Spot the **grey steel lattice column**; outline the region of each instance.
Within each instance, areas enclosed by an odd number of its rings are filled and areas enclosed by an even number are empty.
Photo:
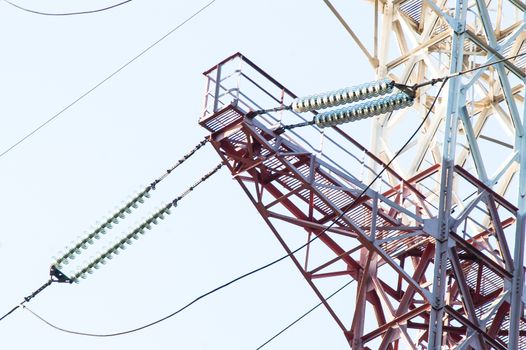
[[[518,202],[519,210],[517,216],[517,222],[515,238],[514,263],[513,279],[511,289],[511,304],[509,338],[508,349],[519,349],[520,319],[523,315],[524,307],[522,298],[524,289],[524,258],[526,226],[526,135],[524,131],[520,137],[520,152],[519,191]],[[526,105],[525,103],[523,115],[523,131],[526,125]]]
[[[373,335],[382,338],[383,349],[405,342],[405,347],[468,349],[526,349],[526,319],[524,315],[524,251],[526,223],[526,154],[524,104],[526,73],[526,55],[526,40],[526,4],[520,0],[483,1],[429,0],[372,0],[374,30],[370,36],[356,36],[352,29],[354,13],[339,14],[329,0],[324,0],[366,58],[379,78],[386,77],[410,85],[460,71],[470,71],[460,78],[449,82],[449,94],[442,93],[432,111],[428,113],[437,91],[436,87],[419,89],[413,109],[379,117],[372,125],[371,149],[375,155],[386,163],[391,160],[402,140],[408,137],[412,128],[426,118],[418,136],[392,164],[392,168],[406,179],[417,178],[431,166],[439,166],[442,170],[417,188],[426,194],[426,203],[432,203],[431,218],[426,226],[427,233],[433,237],[437,249],[429,261],[423,260],[424,254],[416,253],[413,262],[408,271],[412,271],[427,262],[431,269],[419,283],[431,292],[425,296],[430,309],[427,315],[403,324],[412,330],[410,341],[400,338],[401,332],[393,328],[386,332],[379,331]],[[398,303],[397,317],[408,310],[408,300]],[[364,344],[372,344],[373,337],[364,336]],[[396,178],[386,180],[396,187]],[[504,62],[486,65],[506,58]],[[413,307],[425,302],[418,300]]]
[[[443,154],[438,217],[435,248],[433,291],[433,298],[429,326],[429,350],[438,350],[442,348],[443,328],[443,323],[445,307],[446,274],[448,255],[450,225],[451,215],[452,196],[454,190],[453,177],[455,162],[455,152],[460,109],[466,102],[461,100],[460,77],[454,77],[449,81],[448,104],[446,113]],[[466,21],[467,6],[463,0],[457,0],[451,56],[450,73],[456,73],[462,70],[462,66],[464,54],[464,33]]]

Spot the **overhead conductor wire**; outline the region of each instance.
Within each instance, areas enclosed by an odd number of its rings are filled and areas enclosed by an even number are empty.
[[[109,333],[91,333],[72,330],[57,326],[31,310],[26,306],[22,306],[47,325],[59,331],[76,335],[94,337],[111,337],[124,335],[136,332],[148,328],[173,317],[191,306],[202,299],[243,279],[268,268],[290,257],[304,248],[313,242],[326,232],[351,209],[358,200],[362,198],[371,187],[375,183],[413,139],[417,134],[428,118],[444,86],[449,78],[445,78],[442,83],[428,111],[415,131],[393,157],[361,192],[348,207],[341,213],[325,228],[318,234],[305,243],[289,253],[266,264],[239,276],[195,298],[180,308],[171,313],[156,320],[138,327],[124,331]],[[343,289],[336,291],[333,295]]]
[[[116,70],[90,89],[84,93],[68,105],[21,138],[16,142],[0,153],[0,158],[2,157],[15,148],[44,127],[60,116],[77,103],[90,94],[96,89],[105,83],[142,56],[165,39],[213,4],[216,0],[212,0],[206,4],[193,14],[168,32],[159,39],[144,49],[130,60]]]
[[[133,0],[128,0],[106,7],[93,10],[81,11],[76,12],[58,13],[51,13],[38,11],[23,7],[8,0],[3,0],[10,5],[23,11],[35,14],[49,16],[67,16],[78,15],[91,14],[106,11],[123,5],[132,1]]]
[[[289,329],[300,321],[314,311],[323,304],[323,302],[319,302],[319,303],[297,318],[292,322],[288,324],[288,325],[271,337],[258,347],[256,350],[260,350],[272,341]],[[327,301],[351,284],[355,280],[350,280],[342,286],[325,298],[324,301]]]

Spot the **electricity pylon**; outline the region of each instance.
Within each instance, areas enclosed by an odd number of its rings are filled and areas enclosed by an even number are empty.
[[[519,57],[459,76],[453,74],[526,52],[523,12],[526,7],[521,1],[418,1],[373,1],[375,29],[370,40],[358,37],[333,4],[324,0],[367,58],[379,79],[386,79],[408,86],[452,74],[436,102],[437,86],[427,85],[415,91],[411,107],[381,114],[373,120],[370,152],[354,140],[346,125],[323,129],[323,149],[313,144],[321,131],[315,126],[289,130],[279,125],[306,121],[300,112],[288,109],[276,110],[255,116],[248,112],[277,104],[292,106],[296,96],[241,54],[233,55],[204,73],[207,78],[205,108],[199,123],[211,132],[211,142],[238,182],[286,251],[290,253],[303,243],[306,247],[290,257],[342,330],[352,349],[526,349],[526,321],[523,316],[524,244],[526,205],[526,150],[524,110],[524,57]],[[328,295],[339,282],[355,281],[341,295],[329,300]],[[326,118],[332,126],[333,115],[327,113]],[[406,139],[411,141],[397,152]],[[408,139],[416,129],[415,139]]]

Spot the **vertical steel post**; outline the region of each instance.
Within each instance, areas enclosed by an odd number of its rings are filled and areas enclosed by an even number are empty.
[[[385,78],[387,75],[387,66],[391,35],[392,31],[392,25],[394,13],[394,5],[393,0],[387,0],[383,7],[383,17],[381,35],[380,51],[377,58],[378,62],[376,73],[377,78]],[[380,116],[373,119],[371,137],[371,151],[379,157],[382,151],[381,139],[384,132],[386,116]],[[376,175],[380,170],[375,162],[371,161],[370,164],[372,170],[367,181],[372,181]],[[371,186],[372,190],[378,188],[378,181]]]
[[[520,319],[523,313],[524,308],[522,299],[524,280],[523,268],[524,262],[524,256],[526,225],[526,132],[526,105],[525,103],[522,119],[522,125],[523,131],[519,136],[520,157],[519,158],[520,163],[519,176],[519,185],[518,208],[515,238],[513,276],[511,290],[510,321],[508,349],[518,349],[520,330]]]
[[[219,109],[220,96],[219,98],[220,93],[221,85],[220,87],[221,81],[221,70],[222,66],[218,65],[216,69],[216,79],[215,83],[216,83],[215,87],[214,98],[213,113],[216,113]]]
[[[445,133],[444,138],[439,208],[434,267],[432,302],[432,308],[430,312],[429,333],[428,350],[438,350],[442,349],[443,329],[443,322],[445,307],[446,273],[447,265],[452,195],[454,190],[453,179],[456,141],[460,108],[460,92],[461,84],[459,76],[449,80],[448,103],[447,112],[445,118]],[[451,55],[450,73],[455,73],[462,70],[465,25],[468,4],[461,0],[457,0],[455,12],[455,25],[452,42]]]

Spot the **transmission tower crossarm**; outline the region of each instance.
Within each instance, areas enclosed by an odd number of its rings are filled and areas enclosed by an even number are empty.
[[[413,97],[416,108],[382,112],[384,98],[375,87],[357,100],[348,88],[297,98],[240,54],[205,74],[208,80],[204,112],[199,123],[211,133],[211,143],[285,250],[294,253],[291,259],[339,326],[352,349],[418,349],[499,350],[524,348],[524,332],[519,331],[519,347],[508,342],[510,319],[516,319],[516,329],[525,329],[526,320],[522,315],[522,263],[517,257],[523,244],[509,233],[524,234],[526,206],[510,198],[512,178],[517,179],[519,157],[525,157],[518,148],[523,130],[515,132],[515,128],[524,124],[513,122],[497,70],[487,68],[509,61],[522,69],[524,59],[515,59],[526,54],[511,47],[517,34],[508,28],[502,36],[501,59],[471,40],[465,29],[476,27],[467,11],[475,12],[477,3],[458,0],[453,26],[426,8],[424,15],[421,0],[405,0],[401,2],[385,2],[382,21],[414,21],[409,31],[419,28],[428,35],[403,49],[402,56],[422,45],[428,48],[430,57],[410,57],[400,74],[387,67],[394,89],[420,89]],[[355,132],[353,114],[373,93],[378,95],[358,115],[377,116],[379,149],[367,150],[345,131]],[[231,77],[233,69],[240,78],[258,82],[257,86],[229,96],[216,95],[218,77]],[[345,279],[356,281],[347,290],[346,304],[328,304],[324,284]],[[517,106],[523,102],[524,81],[518,82],[512,71],[506,70]],[[280,106],[268,109],[265,102],[256,98],[262,91]],[[420,125],[400,148],[401,132],[407,134],[406,126]],[[325,150],[318,150],[309,137],[322,135]],[[240,83],[233,80],[220,89],[237,92]],[[488,146],[502,149],[501,156],[488,156]],[[382,37],[379,58],[386,53],[386,39]],[[433,41],[445,31],[448,35],[446,43]],[[299,240],[307,242],[303,251],[293,250]],[[347,103],[347,107],[332,110],[318,111]],[[526,198],[526,180],[524,176],[521,193]],[[411,144],[418,132],[424,141]],[[449,83],[448,97],[440,92]],[[438,82],[442,83],[438,89],[431,87]],[[384,28],[383,35],[393,35]],[[349,317],[349,306],[355,315]],[[243,73],[237,70],[243,64]]]

